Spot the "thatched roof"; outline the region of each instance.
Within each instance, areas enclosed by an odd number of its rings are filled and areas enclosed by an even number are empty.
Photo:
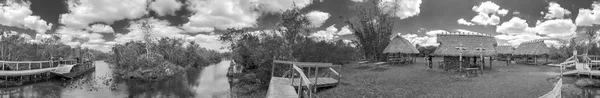
[[[456,48],[459,47],[463,47],[467,49],[463,51],[462,55],[465,56],[479,56],[483,53],[475,49],[480,48],[484,48],[483,55],[485,56],[489,56],[496,55],[495,46],[497,46],[496,39],[493,37],[489,35],[474,33],[457,32],[455,33],[446,33],[438,34],[437,37],[437,42],[440,44],[433,54],[435,55],[442,56],[457,56],[461,55],[461,51]]]
[[[419,52],[413,44],[409,42],[409,41],[402,37],[398,35],[399,36],[394,37],[390,42],[386,48],[384,49],[383,53],[397,53],[414,54],[418,54]]]
[[[510,46],[497,46],[496,49],[497,54],[512,54],[512,52],[516,49],[514,47]]]
[[[547,54],[551,51],[549,49],[544,42],[544,40],[531,40],[533,41],[529,41],[521,43],[515,50],[513,53],[513,55],[540,55]]]

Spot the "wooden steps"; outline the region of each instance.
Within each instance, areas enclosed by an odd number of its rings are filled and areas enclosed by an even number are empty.
[[[269,98],[298,98],[298,95],[296,91],[292,85],[291,84],[291,80],[287,78],[277,77],[271,77],[270,83],[267,95],[266,97]]]

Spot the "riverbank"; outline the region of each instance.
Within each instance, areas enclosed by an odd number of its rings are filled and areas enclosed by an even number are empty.
[[[548,92],[553,88],[557,74],[553,74],[558,68],[553,67],[515,64],[506,67],[506,62],[494,61],[492,70],[485,70],[482,76],[464,78],[457,74],[444,71],[437,69],[437,63],[434,70],[426,70],[425,62],[421,59],[417,59],[417,63],[405,65],[376,65],[371,63],[365,64],[352,64],[344,65],[340,73],[344,76],[339,86],[328,89],[321,90],[317,95],[326,98],[417,98],[421,97],[434,98],[490,98],[494,97],[511,98],[533,98],[538,97]],[[441,60],[441,58],[434,58],[435,61]]]

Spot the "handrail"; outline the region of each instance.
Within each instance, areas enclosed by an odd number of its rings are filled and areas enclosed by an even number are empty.
[[[300,77],[303,81],[306,81],[305,85],[307,86],[311,86],[309,85],[313,84],[307,77],[304,73],[298,66],[294,65],[293,64],[293,69],[299,73]],[[304,84],[299,84],[302,85]]]
[[[341,77],[341,74],[340,74],[332,68],[331,67],[329,68],[328,69],[337,75]]]

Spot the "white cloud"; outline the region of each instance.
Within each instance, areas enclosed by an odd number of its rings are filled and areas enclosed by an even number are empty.
[[[545,21],[536,26],[536,30],[537,30],[539,34],[544,34],[554,38],[563,38],[570,37],[575,34],[576,26],[572,21],[571,19],[554,19],[556,20],[551,20]]]
[[[473,17],[471,20],[474,24],[475,23],[481,25],[495,25],[499,24],[500,20],[500,18],[498,16],[494,15],[489,16],[488,14],[483,13],[479,13],[478,15]]]
[[[78,29],[84,28],[88,26],[88,24],[98,22],[103,22],[111,25],[114,21],[126,19],[133,19],[141,17],[149,12],[145,9],[147,8],[147,0],[70,0],[67,2],[69,10],[69,13],[63,14],[60,17],[60,23],[65,25],[66,27]]]
[[[426,31],[426,35],[433,36],[434,37],[438,35],[436,34],[440,34],[448,31],[443,30],[432,30],[427,32]]]
[[[378,5],[382,10],[383,8],[383,12],[390,13],[394,13],[395,16],[401,19],[403,19],[414,16],[418,15],[420,12],[420,6],[422,2],[421,0],[381,0]]]
[[[562,8],[558,3],[554,2],[550,2],[548,8],[547,6],[548,12],[548,14],[547,12],[544,18],[548,19],[552,19],[557,18],[561,19],[566,15],[568,15],[572,13],[566,9]]]
[[[188,18],[189,22],[184,24],[183,28],[190,32],[210,32],[214,30],[214,28],[222,29],[231,28],[252,27],[257,23],[256,19],[260,16],[260,12],[253,10],[258,8],[259,6],[248,0],[211,0],[201,1],[193,0],[187,2],[189,10],[193,11],[194,14]]]
[[[338,33],[336,34],[339,35],[346,35],[353,34],[353,32],[347,24],[346,26],[342,27]]]
[[[175,15],[175,11],[179,10],[182,6],[183,4],[179,2],[176,0],[157,0],[151,3],[150,4],[150,9],[151,9],[155,12],[160,16]]]
[[[95,24],[91,26],[86,29],[89,30],[93,32],[104,33],[114,33],[114,31],[112,27],[108,25],[102,24]]]
[[[500,9],[502,10],[498,10],[497,13],[498,14],[502,16],[504,16],[510,11],[506,9]]]
[[[202,47],[213,50],[224,51],[228,51],[220,48],[224,47],[228,45],[224,43],[223,42],[218,40],[219,36],[220,35],[213,35],[200,34],[190,37],[189,38],[196,42],[198,44]]]
[[[247,1],[254,2],[251,4],[259,4],[259,10],[263,11],[264,12],[279,12],[287,10],[292,9],[294,5],[298,8],[303,8],[307,6],[308,5],[312,4],[313,0],[241,0],[243,1]],[[223,2],[225,0],[220,0],[220,2]]]
[[[357,2],[363,2],[363,0],[352,0],[350,1]]]
[[[1,25],[17,27],[25,29],[29,29],[34,30],[39,33],[44,33],[51,28],[53,24],[52,23],[48,23],[40,18],[39,16],[31,16],[32,12],[30,8],[31,3],[27,1],[19,2],[17,2],[13,0],[9,0],[4,2],[4,4],[0,4],[0,23]]]
[[[435,36],[421,36],[423,37],[418,36],[415,34],[406,34],[404,35],[400,35],[403,37],[413,44],[418,44],[422,46],[435,46],[440,45],[437,42],[437,37]]]
[[[310,21],[310,27],[317,27],[317,28],[322,26],[323,22],[324,24],[325,22],[330,16],[330,14],[325,12],[317,11],[312,11],[308,13],[307,12],[306,16]]]
[[[312,35],[308,36],[316,40],[330,40],[336,37],[336,35],[338,31],[338,29],[334,27],[336,25],[332,25],[327,28],[325,29],[327,30],[321,30],[311,34]]]
[[[490,1],[487,1],[482,3],[478,6],[474,6],[472,9],[473,11],[481,13],[488,14],[496,13],[500,8],[500,6]]]
[[[114,41],[119,44],[122,44],[131,41],[139,41],[143,40],[144,35],[141,29],[140,30],[141,22],[146,21],[153,27],[151,31],[150,37],[155,38],[165,37],[176,38],[184,38],[188,36],[181,33],[185,32],[183,30],[179,28],[174,26],[170,26],[169,22],[165,20],[160,20],[152,18],[148,18],[150,19],[145,19],[137,21],[131,22],[130,23],[130,24],[127,28],[127,30],[131,31],[126,34],[117,34],[115,39]]]
[[[472,23],[467,21],[463,18],[462,18],[458,20],[457,19],[458,24],[460,24],[469,26],[476,25]]]
[[[595,18],[594,20],[595,16],[593,12],[592,14],[592,10],[586,9],[579,9],[579,13],[575,21],[575,22],[577,25],[578,26],[593,26],[591,25],[595,24]]]
[[[503,23],[499,26],[497,26],[496,31],[496,32],[508,34],[524,34],[522,33],[534,34],[536,33],[534,28],[528,26],[528,23],[524,20],[520,18],[516,17],[513,17],[512,19],[508,21]]]
[[[543,39],[544,37],[539,36],[535,34],[524,33],[522,34],[505,34],[493,36],[496,38],[500,40],[506,41],[508,42],[507,44],[509,44],[513,46],[517,46],[523,42],[528,41],[534,40],[537,39]],[[507,43],[499,43],[501,44],[505,44]]]
[[[456,29],[456,31],[465,33],[478,35],[482,35],[482,33],[472,31],[463,29]]]

